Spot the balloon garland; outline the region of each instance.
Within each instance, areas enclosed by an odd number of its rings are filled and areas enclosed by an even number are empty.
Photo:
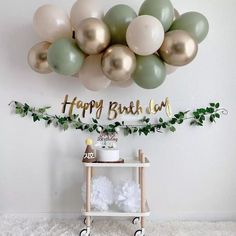
[[[216,122],[216,120],[220,118],[222,114],[227,116],[228,112],[225,108],[220,108],[220,103],[211,103],[205,108],[199,108],[195,110],[190,113],[190,111],[181,111],[177,113],[170,119],[165,121],[161,116],[155,123],[151,123],[149,117],[143,117],[143,119],[139,120],[139,124],[125,124],[125,121],[116,122],[104,125],[105,124],[99,124],[98,120],[93,118],[91,123],[84,123],[80,118],[78,114],[74,114],[70,116],[65,116],[51,115],[47,114],[47,110],[51,107],[46,107],[38,108],[32,107],[25,103],[24,104],[16,101],[12,101],[9,105],[12,105],[14,109],[14,112],[22,117],[31,117],[34,122],[41,121],[41,120],[45,122],[46,126],[55,125],[53,126],[57,127],[62,130],[68,130],[69,128],[83,131],[87,131],[91,133],[95,132],[100,133],[117,133],[123,129],[124,135],[135,134],[143,135],[147,135],[151,133],[160,133],[165,130],[173,132],[177,131],[175,125],[179,125],[186,121],[190,121],[190,125],[195,126],[203,126],[207,120],[211,123]]]
[[[28,56],[28,62],[31,68],[38,73],[45,74],[53,72],[53,71],[66,76],[75,76],[80,78],[84,86],[89,90],[98,91],[107,88],[110,84],[114,84],[120,87],[126,87],[132,84],[132,80],[139,86],[145,89],[154,89],[161,85],[165,80],[167,74],[172,73],[180,66],[188,65],[196,56],[198,51],[198,44],[202,42],[207,36],[209,29],[209,25],[205,16],[197,12],[190,12],[180,15],[169,0],[145,0],[141,6],[138,14],[128,5],[120,4],[113,7],[104,15],[103,10],[96,0],[77,0],[71,10],[69,18],[64,11],[57,7],[52,5],[45,5],[39,8],[34,14],[33,23],[35,30],[43,41],[37,44],[30,49]]]

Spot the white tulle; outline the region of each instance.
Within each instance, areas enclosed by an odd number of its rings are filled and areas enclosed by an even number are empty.
[[[138,184],[133,181],[125,181],[115,187],[114,192],[114,201],[121,211],[128,212],[135,212],[139,211],[141,202],[140,195],[140,188]]]
[[[113,204],[113,186],[112,182],[106,177],[104,176],[100,176],[98,177],[93,179],[92,182],[91,201],[91,206],[96,210],[102,211],[106,211],[110,208],[108,207]],[[85,203],[86,199],[86,185],[84,184],[82,188],[82,194],[83,200]]]

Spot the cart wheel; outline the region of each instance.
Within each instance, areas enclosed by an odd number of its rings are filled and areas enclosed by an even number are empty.
[[[80,231],[80,236],[90,236],[90,234],[87,234],[87,229],[84,229]]]
[[[136,225],[139,221],[141,219],[139,217],[135,217],[134,219],[133,217],[132,224]]]
[[[134,234],[134,236],[145,236],[142,232],[142,230],[137,230]]]
[[[83,223],[84,221],[84,225],[86,225],[87,221],[87,217],[86,219],[85,217]],[[91,225],[93,223],[93,219],[91,219]]]

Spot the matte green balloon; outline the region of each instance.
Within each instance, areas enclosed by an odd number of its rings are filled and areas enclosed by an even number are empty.
[[[196,12],[187,12],[182,15],[177,19],[174,21],[170,29],[170,31],[175,30],[182,30],[186,31],[192,35],[196,40],[199,43],[201,43],[206,37],[209,31],[209,25],[208,21],[206,17],[200,13]]]
[[[155,17],[161,22],[163,26],[165,31],[167,31],[170,27],[173,21],[175,15],[174,12],[174,8],[172,4],[169,0],[146,0],[142,5],[139,11],[139,15],[150,15]]]
[[[141,87],[147,89],[153,89],[161,85],[164,81],[166,77],[166,69],[164,64],[162,60],[156,55],[152,55],[148,56],[136,56],[136,69],[133,74],[132,76],[135,82]]]
[[[103,20],[107,25],[109,28],[111,35],[112,43],[115,44],[119,43],[122,44],[126,44],[126,33],[128,26],[133,19],[137,17],[137,15],[133,9],[127,5],[121,4],[120,4],[111,8],[106,14]]]
[[[81,67],[83,63],[85,57],[83,53],[78,47],[75,41],[71,39],[67,38],[62,38],[57,40],[50,46],[50,47],[48,51],[48,62],[51,68],[56,72],[60,74],[67,75],[73,75],[77,73]]]

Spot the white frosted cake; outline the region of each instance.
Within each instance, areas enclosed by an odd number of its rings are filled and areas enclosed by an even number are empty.
[[[96,157],[98,162],[116,162],[120,160],[119,154],[119,150],[115,148],[105,148],[100,147],[96,148]]]

